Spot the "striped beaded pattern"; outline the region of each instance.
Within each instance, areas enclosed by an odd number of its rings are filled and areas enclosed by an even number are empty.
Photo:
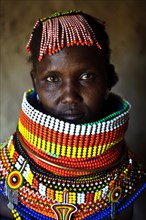
[[[38,151],[40,150],[50,156],[55,158],[82,159],[87,159],[94,158],[101,155],[105,153],[112,148],[122,140],[128,125],[128,121],[129,105],[126,101],[122,101],[122,110],[118,110],[118,111],[105,118],[94,123],[88,124],[76,125],[61,121],[50,116],[42,113],[35,109],[27,100],[29,92],[24,94],[24,96],[22,104],[22,108],[18,125],[18,129],[23,138],[23,140],[28,146],[28,144]]]
[[[39,164],[39,166],[54,173],[65,176],[72,176],[83,175],[91,173],[101,169],[105,169],[111,165],[115,165],[115,161],[117,165],[122,158],[121,157],[123,151],[122,148],[125,148],[123,142],[121,142],[121,143],[117,145],[112,149],[108,151],[103,155],[97,157],[92,160],[85,159],[81,160],[74,159],[74,160],[66,158],[56,159],[47,156],[38,151],[34,151],[33,146],[30,154],[30,151],[27,152],[30,158],[34,161]],[[26,151],[26,145],[24,148],[24,144],[22,144],[23,147]],[[43,161],[42,162],[42,158],[47,160]]]
[[[107,214],[107,216],[110,214],[110,209],[105,207],[109,207],[109,192],[111,188],[114,176],[110,178],[108,175],[107,182],[103,181],[100,177],[97,178],[99,182],[98,184],[97,182],[93,183],[92,180],[90,184],[86,180],[86,176],[79,184],[75,183],[74,182],[75,186],[72,185],[72,191],[70,188],[71,186],[68,186],[69,192],[69,203],[78,205],[78,212],[74,215],[73,219],[77,220],[78,219],[82,219],[87,217],[91,215],[95,217],[100,216],[103,214]],[[29,209],[29,214],[36,212],[35,215],[44,217],[45,218],[54,218],[55,216],[51,209],[51,205],[56,203],[56,201],[61,203],[63,200],[63,190],[47,188],[43,182],[43,178],[41,178],[39,185],[38,183],[39,188],[37,190],[32,184],[30,188],[29,185],[25,184],[19,189],[19,195],[21,203],[18,203],[17,210],[21,216],[25,217],[27,214],[26,210]],[[122,176],[125,175],[124,179],[125,185],[122,186],[124,197],[128,193],[130,193],[133,188],[135,184],[136,179],[139,178],[141,172],[138,168],[134,167],[134,170],[131,166],[132,169],[130,173],[132,174],[130,180],[127,176],[130,170],[126,171],[128,169],[126,168],[121,172],[120,170]],[[10,158],[7,155],[7,148],[3,148],[0,153],[4,153],[0,157],[2,160],[0,163],[0,174],[9,169],[9,163],[11,164]],[[139,191],[134,196],[128,203],[118,209],[118,213],[124,209],[134,201],[137,196],[146,185]],[[53,179],[50,179],[55,188],[56,184],[59,186]],[[3,181],[0,182],[0,187],[3,193]],[[12,143],[11,140],[8,145],[8,151],[11,153],[10,149],[9,149]],[[129,165],[133,163],[131,163],[132,157],[129,160]],[[47,186],[49,182],[46,179]],[[119,176],[120,181],[120,175],[115,171]],[[117,204],[118,205],[120,204],[120,200]],[[16,161],[20,162],[20,159]],[[63,184],[59,184],[62,186],[63,188]],[[127,185],[129,190],[127,191]],[[22,209],[24,212],[21,213]],[[31,183],[27,180],[29,184]],[[23,176],[26,178],[26,175]],[[127,177],[128,183],[126,180]],[[106,210],[109,210],[107,213]],[[78,189],[82,188],[82,190]],[[73,190],[76,189],[76,191]]]
[[[3,148],[0,151],[0,190],[5,196],[4,189],[5,182],[7,175],[17,169],[21,173],[25,180],[23,186],[19,188],[19,202],[16,209],[20,216],[32,220],[33,218],[38,219],[55,219],[55,215],[51,208],[52,204],[61,203],[63,202],[63,193],[67,188],[68,192],[69,203],[77,205],[78,211],[73,215],[73,219],[77,220],[85,218],[90,219],[101,219],[110,215],[110,193],[114,188],[116,183],[122,190],[122,197],[125,197],[133,191],[139,178],[141,178],[142,173],[141,169],[136,163],[132,154],[128,152],[122,160],[120,164],[104,172],[98,172],[88,175],[66,177],[62,175],[55,175],[50,172],[45,171],[45,176],[35,170],[41,168],[37,160],[31,160],[25,152],[25,156],[21,151],[23,147],[17,140],[15,135],[9,140],[8,144],[4,144]],[[120,111],[94,124],[102,123],[117,117],[124,112],[128,111],[128,108],[124,107]],[[117,146],[113,146],[99,156],[101,157],[110,150]],[[127,204],[118,209],[118,212],[122,211],[127,205]],[[134,197],[129,201],[128,205],[132,202]],[[94,122],[90,125],[83,125],[86,126],[93,126]],[[16,146],[20,150],[16,151]],[[109,155],[109,159],[111,159],[111,155]],[[121,204],[119,200],[118,205]],[[30,148],[29,142],[28,144]]]
[[[84,173],[82,176],[75,175],[71,177],[55,174],[50,170],[43,169],[35,158],[35,156],[32,160],[24,150],[19,139],[20,137],[27,142],[26,144],[31,150],[35,149],[39,152],[43,152],[41,156],[47,155],[44,147],[44,150],[40,144],[38,149],[32,143],[32,148],[28,140],[29,134],[33,140],[36,136],[36,144],[41,124],[42,128],[42,134],[44,128],[49,130],[53,136],[54,132],[61,132],[63,137],[65,128],[68,136],[73,135],[74,139],[76,136],[80,139],[80,131],[82,131],[82,142],[85,143],[84,137],[90,136],[93,129],[92,127],[95,127],[93,135],[95,139],[99,135],[98,126],[100,127],[100,132],[105,138],[104,133],[111,132],[112,140],[116,140],[117,136],[118,141],[95,157],[92,153],[88,156],[79,158],[79,160],[85,164],[88,160],[99,157],[101,161],[103,157],[109,153],[108,160],[112,158],[114,150],[118,149],[123,138],[125,130],[123,128],[124,124],[127,124],[129,107],[128,103],[121,101],[121,108],[116,112],[101,120],[94,123],[81,125],[72,125],[68,123],[65,123],[51,117],[43,114],[35,109],[28,101],[28,97],[34,92],[30,91],[25,93],[22,107],[23,121],[21,118],[21,114],[19,123],[27,130],[26,134],[20,131],[21,129],[11,137],[8,143],[3,144],[2,149],[0,149],[0,191],[5,197],[5,182],[8,175],[17,170],[23,176],[24,180],[23,185],[18,188],[18,204],[14,211],[16,214],[25,219],[52,219],[52,220],[56,218],[55,214],[51,208],[53,204],[62,203],[64,190],[68,190],[68,203],[73,204],[78,208],[77,212],[73,214],[73,220],[92,219],[101,219],[104,217],[109,217],[111,211],[110,206],[110,195],[117,186],[122,189],[121,198],[126,196],[133,192],[135,189],[137,181],[140,179],[143,172],[136,162],[133,155],[129,152],[123,157],[121,162],[107,171],[99,171],[88,175]],[[120,212],[132,203],[138,195],[146,186],[145,184],[127,203],[120,207],[122,199],[117,202],[117,212]],[[69,156],[64,155],[64,159],[69,160],[72,162],[78,163],[78,158],[73,158],[71,152]],[[59,155],[49,153],[49,159],[54,158],[56,162],[63,157],[59,153]],[[114,137],[113,131],[119,129],[118,134]],[[61,147],[64,143],[68,144],[67,140],[63,142],[63,138],[60,142]],[[120,127],[117,126],[117,121],[120,122]],[[50,138],[50,143],[56,140]],[[70,131],[71,126],[73,126],[74,130]],[[40,173],[39,170],[44,171],[44,174]],[[36,125],[36,130],[31,128]],[[59,131],[59,127],[62,123],[62,127]],[[58,121],[57,127],[55,127],[56,124],[56,120]],[[107,130],[103,126],[108,126]],[[104,137],[102,142],[104,146]],[[56,146],[56,142],[54,142],[54,147]],[[29,117],[32,119],[28,122]],[[44,138],[47,143],[48,139]],[[89,146],[94,148],[94,145]],[[43,121],[40,119],[44,117]],[[109,141],[105,144],[108,145]],[[84,144],[81,146],[84,148]],[[66,129],[66,124],[68,125]],[[50,145],[50,150],[52,146]]]
[[[42,33],[40,47],[40,52],[38,60],[41,61],[44,54],[52,55],[57,52],[64,48],[65,46],[69,47],[74,45],[78,46],[79,45],[85,46],[83,45],[91,46],[95,43],[98,49],[102,49],[96,38],[96,37],[92,29],[86,20],[83,16],[78,10],[74,15],[71,11],[71,13],[59,13],[55,15],[57,16],[50,16],[44,19],[39,19],[41,20],[37,21],[33,29],[33,31],[28,42],[26,47],[27,51],[31,51],[31,43],[33,39],[33,35],[35,31],[40,23],[42,24]]]
[[[123,165],[116,169],[115,168],[109,172],[104,177],[103,172],[98,176],[91,178],[86,176],[73,181],[71,179],[65,180],[59,180],[59,176],[56,180],[52,178],[40,176],[38,179],[39,173],[36,175],[34,171],[30,167],[28,163],[24,169],[23,168],[22,174],[26,181],[23,186],[19,190],[19,196],[21,203],[20,205],[31,209],[39,214],[41,214],[47,217],[54,217],[54,214],[51,209],[52,204],[59,203],[63,203],[63,192],[66,188],[69,192],[68,199],[69,197],[69,203],[77,205],[79,211],[75,214],[73,219],[82,219],[82,216],[86,217],[95,213],[97,213],[103,210],[110,205],[109,200],[109,195],[114,186],[114,182],[116,177],[118,176],[117,180],[118,180],[117,184],[122,188],[122,194],[125,196],[133,191],[135,187],[136,180],[140,178],[142,172],[141,171],[134,161],[131,154],[129,154],[129,161],[123,163]],[[0,151],[0,156],[1,160],[0,165],[0,177],[3,176],[3,179],[5,179],[4,173],[8,170],[12,171],[13,170],[22,170],[26,161],[23,156],[18,154],[15,148],[12,137],[9,142],[7,146]],[[32,176],[28,175],[31,171]],[[1,186],[3,189],[3,180]]]

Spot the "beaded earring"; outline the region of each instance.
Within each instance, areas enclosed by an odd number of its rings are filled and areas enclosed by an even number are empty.
[[[59,12],[51,15],[51,16],[41,19],[37,21],[33,29],[33,31],[28,42],[26,46],[27,51],[31,52],[31,44],[33,40],[33,36],[35,31],[38,27],[40,25],[42,25],[42,33],[40,45],[40,52],[38,60],[41,61],[44,54],[52,55],[57,52],[58,52],[66,46],[69,47],[74,45],[78,46],[79,45],[84,45],[91,46],[94,44],[96,45],[98,49],[102,49],[101,46],[97,40],[95,35],[91,27],[83,16],[80,10],[73,10],[71,11],[63,12]]]
[[[36,97],[38,104],[40,103],[40,99],[38,94],[37,93]]]

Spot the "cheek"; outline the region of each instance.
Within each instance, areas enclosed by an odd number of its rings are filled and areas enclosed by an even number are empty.
[[[45,80],[42,80],[38,78],[36,78],[35,83],[36,90],[38,95],[39,95],[40,99],[44,99],[42,98],[49,96],[51,97],[51,92],[48,85]]]
[[[101,86],[103,87],[96,87],[96,89],[90,89],[87,94],[84,98],[84,99],[86,103],[86,104],[90,110],[90,111],[95,112],[99,111],[98,112],[102,109],[105,99],[105,96],[107,87],[105,86]]]
[[[43,89],[42,90],[38,89],[37,92],[38,95],[42,104],[43,105],[50,106],[54,105],[56,101],[58,96],[57,97],[57,92],[52,92],[54,91],[51,92],[47,90]]]
[[[55,112],[53,114],[58,111],[60,99],[62,92],[62,88],[60,84],[61,83],[49,83],[45,81],[47,80],[40,80],[39,77],[37,77],[35,82],[36,84],[36,91],[40,99],[40,101],[44,109],[49,113]]]
[[[36,91],[39,97],[40,101],[43,106],[44,107],[48,107],[46,106],[51,107],[53,105],[54,101],[56,98],[57,93],[55,92],[53,91],[55,90],[50,90],[48,86],[47,86],[43,83],[37,82],[36,80]]]

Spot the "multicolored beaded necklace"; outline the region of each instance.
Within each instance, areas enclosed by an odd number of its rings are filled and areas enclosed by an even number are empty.
[[[8,206],[12,211],[17,220],[22,219],[53,219],[65,220],[72,219],[103,219],[111,216],[114,219],[115,214],[123,210],[126,206],[120,206],[123,199],[135,190],[137,181],[142,176],[142,170],[137,164],[133,156],[128,150],[124,141],[124,135],[126,131],[128,123],[129,104],[116,95],[112,94],[113,101],[117,103],[118,108],[115,112],[96,122],[80,125],[76,125],[61,121],[43,113],[35,108],[36,98],[36,94],[34,90],[30,90],[24,94],[20,116],[17,131],[3,147],[0,151],[0,190],[8,200]],[[145,184],[127,204],[130,204],[146,186]]]

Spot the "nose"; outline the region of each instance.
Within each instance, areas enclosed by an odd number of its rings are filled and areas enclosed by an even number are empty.
[[[80,95],[80,90],[73,84],[68,84],[64,85],[62,90],[61,99],[62,104],[76,104],[81,102],[82,100],[81,93]]]

